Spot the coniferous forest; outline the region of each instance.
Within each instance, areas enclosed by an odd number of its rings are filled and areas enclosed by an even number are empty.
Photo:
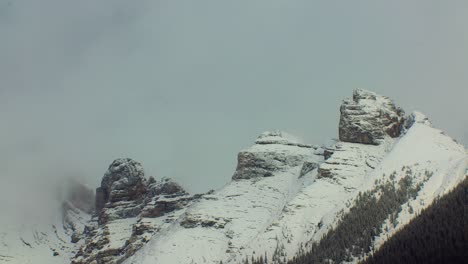
[[[468,179],[465,180],[449,193],[438,199],[430,206],[424,210],[407,225],[393,236],[376,252],[372,252],[374,237],[383,231],[380,227],[390,214],[390,223],[394,225],[398,224],[396,219],[402,204],[415,197],[420,189],[421,185],[414,186],[409,171],[407,176],[396,182],[393,175],[389,176],[392,181],[380,184],[378,188],[371,191],[360,194],[348,213],[344,214],[341,220],[335,228],[330,230],[320,241],[312,246],[309,251],[304,252],[287,262],[288,264],[337,263],[356,261],[356,257],[369,256],[364,263],[368,264],[379,263],[465,263],[468,258]],[[287,263],[277,256],[271,256],[271,260],[266,256],[246,259],[244,263],[260,264],[269,263]],[[380,193],[379,200],[375,196],[376,192]],[[428,177],[430,172],[426,172]]]
[[[467,263],[468,259],[468,179],[465,179],[460,185],[448,194],[437,200],[417,217],[412,220],[408,225],[393,236],[374,254],[365,261],[364,264],[385,263]]]
[[[396,218],[402,207],[408,200],[415,197],[422,186],[420,184],[413,187],[412,176],[412,172],[408,170],[405,177],[401,178],[397,183],[394,172],[390,177],[390,181],[378,184],[375,189],[360,194],[348,213],[344,214],[337,226],[329,231],[318,243],[313,244],[311,249],[307,252],[296,257],[287,263],[293,264],[314,263],[337,263],[353,261],[353,259],[370,253],[373,245],[374,237],[382,233],[382,224],[390,215],[390,223],[396,226],[398,224]],[[380,194],[378,199],[376,194]]]

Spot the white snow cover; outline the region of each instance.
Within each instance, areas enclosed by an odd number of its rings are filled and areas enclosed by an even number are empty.
[[[304,144],[302,140],[295,136],[283,131],[275,130],[277,131],[268,131],[263,133],[256,139],[255,143],[260,144],[271,144],[292,145],[306,147],[311,147],[310,145]]]
[[[402,168],[405,166],[410,168],[414,179],[418,182],[424,182],[423,187],[414,200],[410,200],[403,208],[397,219],[398,224],[395,228],[391,225],[387,224],[389,231],[383,233],[376,239],[375,248],[380,247],[388,238],[405,225],[418,213],[432,203],[434,199],[443,195],[452,190],[455,186],[466,178],[466,173],[468,166],[468,157],[466,151],[463,146],[459,144],[439,130],[430,127],[430,123],[425,116],[419,113],[414,113],[416,121],[406,134],[383,161],[381,165],[374,172],[369,175],[369,179],[363,189],[370,188],[374,178],[381,178],[387,176],[396,171],[396,179],[403,177]],[[428,179],[424,179],[426,171],[434,174]],[[409,207],[413,209],[413,213],[410,212]]]
[[[427,118],[420,113],[414,112],[411,117],[404,135],[397,139],[386,138],[379,146],[340,142],[336,142],[326,148],[333,149],[333,156],[323,161],[323,149],[306,145],[299,140],[283,132],[269,132],[262,134],[248,151],[254,153],[268,153],[274,161],[274,152],[280,157],[292,155],[305,161],[320,163],[319,167],[300,177],[301,165],[285,166],[268,177],[234,180],[218,191],[204,196],[185,210],[181,210],[181,214],[171,215],[176,221],[167,223],[158,218],[153,224],[161,227],[146,245],[123,263],[169,263],[173,264],[202,263],[239,263],[247,257],[267,254],[270,261],[276,249],[287,259],[294,257],[301,247],[307,248],[313,242],[319,240],[326,231],[335,225],[341,210],[346,212],[359,192],[374,189],[376,180],[385,180],[395,171],[397,180],[406,175],[405,171],[410,169],[415,183],[424,183],[417,197],[405,204],[397,219],[399,224],[394,226],[387,222],[383,224],[387,231],[376,238],[375,248],[377,248],[399,229],[409,222],[418,212],[429,205],[436,197],[446,193],[467,177],[468,158],[466,150],[438,129],[433,128]],[[0,263],[68,263],[82,242],[75,244],[70,243],[70,230],[63,227],[62,215],[58,215],[51,225],[3,226],[0,230]],[[131,218],[116,222],[108,228],[110,243],[109,248],[118,248],[125,242],[131,232],[129,228],[137,219]],[[68,216],[68,224],[81,229],[91,216],[78,212]],[[326,177],[320,175],[319,170],[326,170],[331,173]],[[427,172],[431,175],[428,179]]]
[[[0,263],[17,264],[58,264],[69,263],[71,258],[76,253],[81,243],[71,244],[71,230],[64,228],[64,222],[61,214],[56,214],[52,222],[48,224],[40,222],[36,224],[31,224],[32,220],[25,223],[18,223],[3,224],[0,230]],[[90,215],[78,210],[68,216],[68,225],[82,228],[86,222],[90,220]],[[62,211],[58,207],[57,212]]]
[[[270,177],[233,181],[225,187],[195,204],[170,228],[156,236],[125,263],[220,263],[238,263],[247,257],[264,255],[266,251],[270,259],[276,249],[281,251],[286,258],[292,258],[302,246],[307,247],[311,242],[316,241],[331,227],[336,224],[338,212],[343,209],[355,198],[358,192],[372,189],[376,179],[385,179],[393,172],[401,172],[403,167],[410,166],[415,182],[425,182],[416,199],[409,202],[416,212],[430,204],[434,198],[445,193],[466,177],[467,157],[465,149],[439,130],[432,128],[422,115],[414,113],[415,122],[399,140],[387,139],[384,144],[378,146],[338,142],[338,150],[320,166],[333,171],[332,177],[317,177],[317,168],[299,179],[300,166],[293,167],[286,171],[281,171]],[[402,210],[398,219],[400,224],[377,239],[376,247],[386,240],[388,235],[405,225],[415,214],[409,214],[407,210]],[[280,150],[286,147],[304,150],[298,146],[273,145],[255,145],[250,151],[269,147]],[[424,178],[425,170],[433,173],[429,179]],[[188,228],[181,226],[188,219],[192,225]],[[312,154],[310,158],[321,163],[320,158]],[[397,173],[397,180],[405,175]]]

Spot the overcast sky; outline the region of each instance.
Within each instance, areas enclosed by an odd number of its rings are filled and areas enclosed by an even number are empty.
[[[130,157],[142,162],[148,175],[173,177],[192,192],[202,192],[220,187],[229,181],[235,169],[237,153],[252,144],[257,135],[266,130],[281,129],[301,137],[306,143],[319,144],[336,136],[341,99],[351,96],[353,88],[366,88],[391,97],[408,112],[419,110],[425,113],[436,125],[467,146],[468,142],[468,116],[467,112],[468,84],[468,1],[405,1],[327,1],[256,0],[241,1],[199,0],[195,1],[157,0],[136,1],[122,0],[0,0],[0,176],[3,188],[21,194],[39,186],[53,186],[52,182],[68,177],[83,179],[95,189],[112,160],[119,157]]]

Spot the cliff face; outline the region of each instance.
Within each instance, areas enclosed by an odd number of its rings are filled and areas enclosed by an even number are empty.
[[[177,218],[193,198],[179,185],[166,177],[157,182],[153,177],[146,179],[142,165],[134,160],[127,158],[114,160],[102,178],[101,186],[97,188],[95,204],[96,209],[94,218],[86,226],[82,240],[83,244],[76,255],[72,258],[72,263],[120,263],[133,254],[156,233],[162,230]]]
[[[404,111],[398,107],[387,97],[378,95],[372,92],[360,89],[354,90],[352,99],[345,99],[340,108],[339,139],[344,142],[378,145],[386,136],[394,138],[400,136],[404,121]]]
[[[349,210],[360,193],[379,188],[377,184],[388,181],[399,182],[405,177],[412,177],[412,183],[421,190],[406,204],[400,204],[404,208],[422,208],[440,194],[452,188],[462,180],[467,158],[464,148],[432,127],[425,117],[416,112],[405,119],[403,110],[395,106],[389,98],[365,90],[355,90],[352,99],[346,99],[341,107],[339,130],[340,140],[328,146],[314,147],[302,143],[287,133],[276,131],[263,133],[255,141],[254,145],[238,153],[238,165],[230,183],[218,191],[205,195],[189,207],[177,222],[161,236],[155,236],[143,247],[128,259],[125,263],[230,263],[244,263],[246,258],[266,256],[271,263],[283,263],[320,240]],[[414,215],[405,211],[393,213],[393,219],[398,218],[398,225],[386,229],[391,230],[405,225]],[[387,234],[379,234],[375,247],[384,242]]]
[[[293,167],[302,166],[306,161],[310,160],[312,149],[311,145],[302,144],[292,136],[284,132],[278,131],[274,131],[272,132],[266,132],[260,135],[255,142],[255,145],[245,150],[241,151],[238,155],[238,164],[235,172],[232,178],[234,180],[273,176],[276,172],[285,171]]]

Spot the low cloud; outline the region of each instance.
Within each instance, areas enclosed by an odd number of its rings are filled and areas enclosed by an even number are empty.
[[[56,195],[57,183],[68,177],[79,178],[95,189],[111,160],[121,157],[131,157],[143,163],[148,176],[173,177],[193,193],[221,187],[230,180],[236,164],[237,153],[254,142],[256,136],[266,130],[283,129],[299,136],[307,143],[319,144],[337,136],[339,105],[343,97],[350,97],[352,88],[366,88],[391,97],[408,111],[419,110],[427,114],[435,124],[466,145],[468,141],[466,107],[468,55],[465,28],[468,16],[461,14],[467,4],[447,4],[439,8],[436,1],[425,1],[418,4],[405,4],[404,11],[394,3],[377,3],[368,0],[366,4],[345,3],[338,6],[331,2],[289,1],[173,1],[82,0],[0,1],[0,115],[0,176],[3,205],[16,212],[31,211],[45,212],[38,204],[45,204]]]

